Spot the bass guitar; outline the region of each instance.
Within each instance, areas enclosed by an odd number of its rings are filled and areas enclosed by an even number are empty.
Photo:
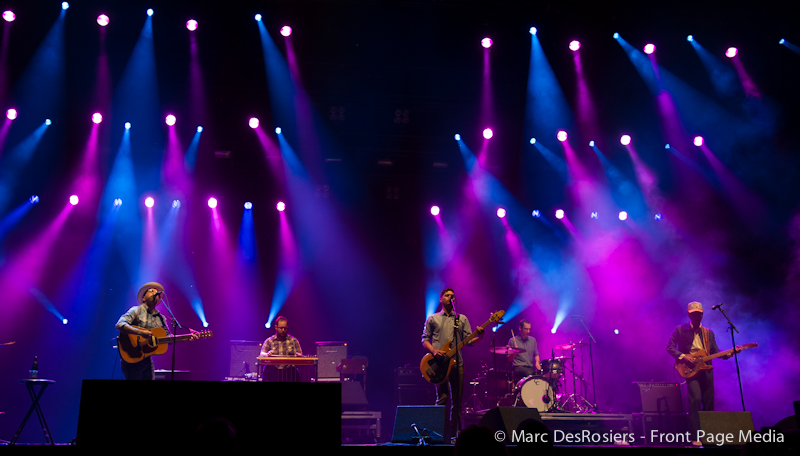
[[[716,358],[728,355],[738,348],[741,350],[746,349],[754,348],[759,345],[756,343],[749,343],[709,356],[703,348],[691,354],[685,355],[683,359],[688,359],[695,363],[691,366],[685,363],[680,360],[674,364],[680,376],[687,379],[692,377],[701,371],[712,369],[713,366],[705,363]]]
[[[153,336],[148,338],[133,334],[120,334],[117,339],[119,352],[123,360],[129,363],[136,363],[152,355],[160,355],[165,353],[167,349],[168,343],[189,340],[192,338],[192,334],[176,336],[167,336],[164,328],[153,328],[149,330]],[[213,336],[212,330],[195,333],[201,338],[209,338]],[[147,328],[133,326],[135,328],[145,330]]]
[[[455,347],[451,349],[452,340],[445,343],[441,350],[447,352],[445,356],[437,357],[430,353],[423,357],[420,366],[421,372],[424,378],[429,382],[437,385],[445,382],[449,376],[452,369],[457,363],[456,356],[458,352],[476,336],[477,331],[471,334],[462,341]],[[500,310],[492,315],[479,329],[484,330],[488,325],[501,319],[506,311]]]

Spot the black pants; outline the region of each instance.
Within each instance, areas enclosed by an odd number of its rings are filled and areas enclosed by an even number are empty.
[[[699,412],[702,406],[702,411],[714,411],[714,393],[713,370],[699,371],[695,376],[687,380],[687,386],[689,402],[689,420],[691,436],[694,440],[700,427],[699,418]]]
[[[123,375],[126,380],[155,380],[154,365],[151,357],[148,357],[141,361],[136,363],[129,363],[123,360],[120,360],[121,364],[121,368]]]
[[[437,386],[437,405],[447,405],[448,401],[450,402],[450,414],[445,413],[444,428],[444,432],[445,442],[448,443],[451,437],[456,437],[461,427],[461,421],[463,390],[464,367],[462,363],[452,369],[447,381]]]

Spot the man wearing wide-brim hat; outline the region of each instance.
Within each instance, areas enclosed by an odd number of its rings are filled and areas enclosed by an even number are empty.
[[[152,336],[150,329],[157,328],[163,328],[168,335],[169,328],[165,317],[155,308],[161,303],[164,288],[159,282],[148,282],[141,286],[137,294],[137,305],[130,308],[126,313],[121,316],[116,324],[116,328],[122,335],[131,334],[147,338]],[[121,360],[121,369],[126,380],[155,380],[154,364],[150,356],[136,363],[131,363]]]

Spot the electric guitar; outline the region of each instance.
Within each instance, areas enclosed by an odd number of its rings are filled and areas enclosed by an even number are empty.
[[[758,347],[758,343],[749,343],[721,352],[709,356],[703,348],[693,353],[685,355],[683,359],[689,359],[693,361],[694,365],[690,366],[680,360],[675,363],[675,367],[682,378],[690,378],[697,374],[698,372],[712,369],[713,366],[706,364],[706,362],[716,358],[724,356],[733,352],[736,348],[747,349]]]
[[[168,343],[189,340],[192,338],[192,334],[176,336],[166,336],[166,331],[162,328],[156,328],[148,329],[153,334],[148,338],[133,334],[120,334],[117,339],[119,352],[123,360],[129,363],[136,363],[152,355],[160,355],[166,352]],[[195,333],[201,338],[209,338],[213,336],[212,330]],[[148,330],[144,328],[132,326],[137,329]]]
[[[462,341],[454,348],[450,348],[452,340],[445,343],[441,350],[447,352],[445,356],[437,357],[430,353],[423,357],[420,366],[421,372],[424,378],[429,382],[437,385],[445,382],[449,376],[452,369],[457,364],[456,354],[477,335],[477,331],[471,334]],[[500,310],[492,315],[480,328],[482,330],[491,323],[499,321],[506,311]]]

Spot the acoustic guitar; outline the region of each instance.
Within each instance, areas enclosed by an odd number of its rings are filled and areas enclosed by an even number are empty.
[[[703,348],[693,353],[684,355],[684,359],[688,358],[694,362],[694,366],[690,366],[680,360],[675,363],[675,367],[683,378],[690,378],[697,374],[698,372],[713,369],[712,365],[706,364],[706,362],[716,358],[724,356],[733,352],[736,349],[734,348],[711,355],[707,355],[707,352]],[[757,347],[758,343],[749,343],[737,347],[743,349],[748,349]]]
[[[477,335],[477,331],[471,334],[462,341],[454,348],[450,348],[453,341],[451,340],[445,343],[441,350],[447,352],[445,356],[437,357],[430,353],[423,357],[420,366],[421,372],[424,378],[429,382],[437,385],[445,382],[449,376],[452,369],[456,364],[456,354]],[[506,311],[500,310],[492,315],[479,329],[485,329],[488,325],[501,319]]]
[[[133,334],[120,334],[117,339],[118,343],[118,348],[122,359],[129,363],[135,363],[143,360],[152,355],[160,355],[165,353],[167,349],[168,343],[189,340],[192,338],[192,334],[176,336],[167,336],[164,328],[158,328],[149,329],[153,337],[148,338]],[[212,330],[195,333],[201,338],[209,338],[213,336]],[[139,329],[146,330],[148,329],[134,326],[133,327]]]

